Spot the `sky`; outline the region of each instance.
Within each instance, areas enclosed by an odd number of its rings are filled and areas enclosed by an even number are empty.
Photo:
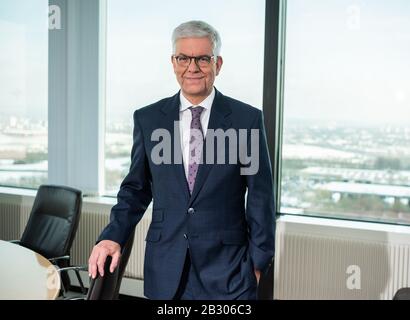
[[[47,66],[48,56],[48,31],[47,27],[48,19],[48,0],[0,0],[0,111],[0,115],[14,115],[25,116],[43,119],[47,118],[47,86],[48,70]]]
[[[286,74],[285,89],[285,119],[319,119],[323,121],[333,120],[339,122],[352,121],[369,124],[386,122],[409,124],[410,114],[410,0],[317,0],[313,1],[299,0],[288,0],[287,14]]]
[[[356,121],[364,123],[403,122],[410,118],[410,15],[410,0],[288,0],[286,33],[285,103],[285,121],[293,119],[328,121]],[[262,100],[265,0],[241,0],[175,1],[108,0],[107,69],[107,119],[132,118],[132,111],[174,93],[179,89],[170,62],[172,30],[180,23],[192,19],[202,19],[215,26],[222,36],[222,53],[224,65],[215,85],[224,93],[261,108]],[[47,117],[47,0],[0,0],[0,115],[12,114]]]

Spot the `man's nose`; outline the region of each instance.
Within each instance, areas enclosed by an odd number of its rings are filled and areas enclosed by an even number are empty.
[[[196,72],[200,71],[200,69],[197,64],[194,58],[191,58],[190,63],[188,67],[188,71],[192,72]]]

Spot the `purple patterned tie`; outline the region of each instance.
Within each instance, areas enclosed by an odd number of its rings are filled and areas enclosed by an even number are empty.
[[[192,115],[192,119],[190,129],[189,161],[188,180],[188,184],[191,195],[194,188],[196,176],[198,171],[204,139],[200,118],[204,108],[200,106],[194,107],[190,107]]]

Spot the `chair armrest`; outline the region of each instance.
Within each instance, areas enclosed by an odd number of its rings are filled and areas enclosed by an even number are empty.
[[[66,256],[57,257],[49,258],[48,260],[53,263],[60,260],[69,260],[70,258],[70,256],[68,255]]]
[[[57,266],[57,271],[61,274],[62,270],[63,272],[74,271],[80,286],[82,292],[84,296],[86,295],[87,291],[81,278],[79,271],[88,271],[88,265],[84,265],[80,266],[76,266],[62,267],[62,268]],[[66,292],[65,288],[63,288],[63,296],[65,296]]]
[[[19,244],[22,242],[19,240],[11,240],[7,242],[9,242],[15,244]]]
[[[72,271],[70,270],[77,271],[88,271],[88,265],[85,265],[81,266],[72,266],[68,267],[58,268],[57,269],[58,272],[65,271]]]

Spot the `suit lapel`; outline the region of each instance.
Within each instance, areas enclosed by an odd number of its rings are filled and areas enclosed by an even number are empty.
[[[208,125],[208,130],[211,129],[215,130],[217,129],[221,129],[225,130],[230,127],[232,123],[230,118],[231,110],[229,106],[225,101],[224,97],[217,89],[214,101],[212,105],[210,117]],[[211,164],[206,164],[206,155],[205,150],[207,136],[205,139],[203,146],[203,163],[199,165],[194,187],[192,194],[189,201],[189,207],[197,196],[205,182],[208,176],[210,171],[214,166]],[[214,154],[214,164],[216,160],[216,154]]]
[[[180,132],[179,125],[180,117],[179,113],[180,105],[179,93],[178,93],[168,101],[161,109],[163,116],[160,124],[160,128],[166,129],[171,135],[171,141],[172,161],[170,167],[175,177],[177,182],[184,193],[187,199],[189,199],[190,195],[183,165],[180,136]],[[175,123],[179,124],[174,127]],[[176,156],[177,153],[180,157]]]

